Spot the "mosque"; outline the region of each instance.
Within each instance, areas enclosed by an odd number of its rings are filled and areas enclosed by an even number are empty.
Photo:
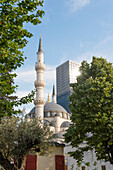
[[[69,156],[68,152],[71,151],[76,150],[76,148],[71,148],[73,147],[69,144],[65,144],[64,141],[63,134],[65,133],[66,129],[68,129],[71,123],[70,116],[72,115],[66,111],[63,107],[56,102],[55,86],[53,86],[52,99],[52,103],[50,100],[48,94],[48,99],[46,103],[45,100],[43,96],[44,94],[44,86],[45,88],[44,75],[45,68],[44,59],[44,54],[42,49],[41,36],[40,36],[38,52],[37,53],[37,62],[35,66],[36,74],[35,89],[36,87],[36,97],[34,101],[34,103],[35,107],[25,116],[29,120],[35,117],[41,119],[43,123],[47,123],[50,128],[54,133],[57,136],[54,141],[55,145],[55,148],[53,153],[49,156],[39,156],[38,154],[34,155],[30,155],[27,157],[25,170],[75,170],[79,170],[77,169],[84,170],[88,170],[88,169],[92,170],[96,168],[98,170],[112,170],[113,166],[108,162],[104,162],[104,160],[98,161],[97,160],[94,151],[89,151],[85,153],[83,161],[81,165],[81,167],[77,167],[77,161],[71,157]],[[86,167],[86,162],[90,162],[90,167]],[[97,163],[96,167],[94,166],[94,162],[98,162]],[[85,144],[83,143],[80,145],[82,146]]]

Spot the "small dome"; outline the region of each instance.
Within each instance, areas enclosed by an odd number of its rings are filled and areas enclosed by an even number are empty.
[[[59,133],[54,134],[56,135],[56,137],[63,139],[63,135],[62,134],[58,132]]]
[[[71,123],[72,122],[66,121],[62,123],[61,126],[62,127],[69,127]]]
[[[44,107],[44,111],[47,112],[51,112],[49,111],[54,112],[60,112],[67,113],[67,112],[61,105],[51,102],[46,102],[45,106]]]

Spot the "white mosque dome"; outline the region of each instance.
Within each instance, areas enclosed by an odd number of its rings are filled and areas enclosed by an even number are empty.
[[[67,112],[61,105],[51,102],[46,102],[45,106],[44,107],[44,112],[58,112],[67,113]]]
[[[62,113],[66,114],[67,112],[62,106],[56,103],[52,102],[46,102],[46,104],[44,106],[44,113],[51,112],[49,113],[54,112],[56,117],[57,116],[60,115],[57,113]],[[35,108],[36,107],[32,108],[28,115],[33,118],[35,114]],[[44,115],[44,117],[45,117],[45,116]]]

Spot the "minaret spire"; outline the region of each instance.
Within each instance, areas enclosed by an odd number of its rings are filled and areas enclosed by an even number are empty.
[[[53,85],[53,89],[52,98],[52,102],[56,103],[56,99],[55,90],[55,85]]]
[[[49,93],[48,94],[48,98],[47,102],[50,102]]]
[[[45,99],[43,97],[43,91],[45,86],[44,77],[45,66],[44,61],[44,53],[42,51],[41,36],[40,37],[39,44],[39,48],[37,54],[37,62],[35,66],[36,74],[37,72],[37,77],[35,82],[36,94],[36,99],[34,100],[35,108],[35,117],[40,118],[43,120],[43,116],[44,110]]]
[[[39,45],[38,52],[42,52],[42,45],[41,40],[41,36],[40,34]]]
[[[55,94],[55,86],[53,84],[53,91],[52,96],[56,95]]]

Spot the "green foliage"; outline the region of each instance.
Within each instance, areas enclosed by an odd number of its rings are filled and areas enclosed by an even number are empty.
[[[90,167],[90,162],[86,162],[85,165],[89,167]]]
[[[28,121],[22,118],[21,119],[18,117],[13,117],[7,118],[9,117],[6,118],[1,120],[0,127],[0,164],[7,170],[11,169],[12,170],[14,167],[14,159],[16,159],[17,165],[16,163],[17,167],[15,165],[15,169],[21,168],[24,161],[28,154],[35,153],[38,151],[40,155],[44,155],[48,154],[49,146],[50,146],[49,142],[51,135],[51,133],[48,127],[46,126],[42,126],[41,122],[36,119],[32,119],[32,120],[28,122]]]
[[[105,59],[93,57],[91,64],[89,64],[85,61],[84,60],[81,64],[80,70],[81,74],[77,77],[77,83],[71,84],[72,90],[73,88],[73,93],[70,97],[70,109],[72,113],[71,120],[72,120],[72,124],[65,135],[65,139],[66,143],[71,142],[72,147],[76,147],[78,149],[74,152],[70,152],[70,155],[77,159],[78,163],[81,162],[84,156],[84,152],[90,150],[94,150],[96,154],[98,160],[104,159],[105,161],[109,161],[112,165],[113,163],[113,67],[112,63],[108,63]]]
[[[1,106],[0,117],[2,117],[5,115],[10,115],[15,114],[20,111],[15,111],[13,108],[14,106],[23,102],[24,99],[24,103],[30,102],[33,97],[33,91],[30,96],[29,94],[29,99],[27,102],[26,98],[17,102],[14,101],[18,98],[16,98],[11,95],[15,93],[18,86],[14,84],[14,79],[17,75],[13,72],[18,68],[21,67],[21,66],[24,62],[24,58],[22,50],[26,45],[28,41],[27,42],[27,38],[31,38],[32,37],[32,33],[28,32],[27,30],[23,28],[23,24],[26,22],[27,23],[31,23],[34,25],[41,24],[40,17],[41,19],[44,13],[44,11],[43,10],[39,10],[38,8],[43,6],[43,1],[39,0],[10,0],[0,0],[0,34],[1,32],[0,39],[0,90],[0,100]]]

